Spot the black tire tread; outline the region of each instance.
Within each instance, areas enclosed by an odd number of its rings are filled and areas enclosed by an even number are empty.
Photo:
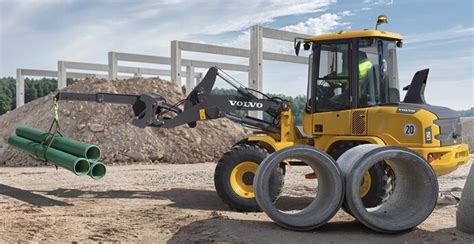
[[[385,166],[379,163],[375,165],[368,170],[371,175],[372,181],[371,188],[369,191],[362,199],[364,206],[369,207],[367,208],[374,207],[380,205],[383,201],[387,199],[390,192],[392,188],[388,186],[390,184],[389,180],[392,180],[386,174]],[[351,142],[346,143],[338,145],[336,148],[332,149],[330,155],[336,160],[345,152],[350,149],[364,143]]]
[[[236,164],[242,162],[242,158],[248,157],[251,155],[253,161],[259,164],[269,155],[269,152],[264,148],[253,142],[241,141],[236,144],[228,151],[225,153],[217,163],[214,175],[214,183],[217,194],[222,200],[222,201],[232,209],[241,212],[257,212],[261,211],[255,199],[242,199],[231,192],[230,184],[228,181],[228,175]],[[284,184],[284,177],[282,173],[280,174],[276,174],[275,179],[272,183],[272,190],[271,194],[276,200],[281,192]]]

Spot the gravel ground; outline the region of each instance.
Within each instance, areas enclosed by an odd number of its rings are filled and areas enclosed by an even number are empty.
[[[105,241],[144,242],[149,243],[164,242],[215,241],[281,243],[317,242],[328,243],[375,243],[474,242],[474,237],[461,233],[455,229],[455,205],[439,205],[428,219],[417,228],[407,233],[392,235],[379,234],[369,230],[358,223],[349,215],[341,211],[326,226],[311,232],[296,232],[283,229],[276,225],[263,213],[239,213],[233,212],[221,202],[214,190],[213,181],[214,162],[201,164],[179,165],[170,164],[114,166],[108,167],[108,173],[103,180],[95,181],[87,177],[77,177],[62,169],[56,170],[52,167],[28,167],[20,168],[0,167],[0,242],[36,241],[51,242],[68,242],[72,241],[87,242]],[[301,167],[292,167],[286,181],[288,201],[296,206],[302,199],[295,197],[305,195],[307,188],[301,179],[307,171]],[[455,173],[439,178],[441,191],[449,191],[455,187],[462,187],[471,164],[460,167]]]

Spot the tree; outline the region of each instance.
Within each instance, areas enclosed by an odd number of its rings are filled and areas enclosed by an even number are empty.
[[[55,90],[57,86],[57,80],[55,79],[44,78],[39,80],[35,79],[31,79],[27,78],[25,81],[25,103],[35,99],[46,95]],[[16,80],[12,77],[5,77],[0,79],[0,115],[15,108],[16,104]],[[76,81],[71,79],[70,83],[74,83]]]
[[[459,111],[461,115],[461,117],[474,117],[474,107],[473,107],[468,110],[463,110]]]

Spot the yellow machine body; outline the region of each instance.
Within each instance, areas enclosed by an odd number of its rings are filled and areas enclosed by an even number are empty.
[[[268,150],[275,151],[294,145],[312,145],[319,149],[329,152],[337,145],[355,142],[406,147],[418,153],[430,162],[437,175],[444,175],[456,170],[459,165],[466,163],[469,159],[469,149],[467,144],[463,143],[447,146],[441,146],[441,142],[435,138],[440,134],[440,127],[433,122],[438,118],[429,111],[422,109],[413,114],[397,113],[397,107],[386,106],[312,114],[304,113],[303,118],[303,136],[297,134],[298,128],[294,127],[291,111],[285,112],[281,125],[281,139],[275,134],[258,133],[249,137],[248,141],[256,141]],[[413,135],[406,136],[403,129],[406,124],[412,124],[417,128]],[[424,129],[431,126],[432,139],[431,143],[427,143]],[[324,133],[313,133],[314,124],[321,124],[325,128]],[[432,160],[428,158],[431,153]]]
[[[314,36],[308,39],[308,40],[313,41],[327,41],[340,40],[356,38],[367,38],[378,37],[396,40],[402,40],[403,38],[400,34],[396,33],[378,30],[365,29],[363,30],[340,31],[338,31],[340,32],[323,34]]]
[[[442,175],[452,172],[460,165],[469,161],[469,149],[467,144],[461,142],[461,138],[443,146],[439,138],[441,127],[435,123],[439,118],[430,110],[421,108],[408,113],[399,110],[400,105],[396,105],[373,106],[361,108],[355,107],[336,111],[322,112],[314,112],[304,111],[303,116],[303,123],[302,128],[297,128],[293,122],[291,110],[281,114],[281,134],[258,133],[249,137],[248,141],[256,141],[268,150],[275,151],[294,145],[310,145],[330,153],[333,148],[348,143],[367,143],[406,147],[418,153],[428,160],[438,175]],[[343,31],[319,35],[304,40],[305,43],[325,43],[352,42],[352,41],[372,38],[400,42],[403,38],[400,34],[378,30],[363,29],[363,30]],[[312,73],[317,72],[318,67],[312,66]],[[325,129],[319,131],[315,130],[315,125]],[[407,134],[407,128],[414,130]]]
[[[277,132],[259,131],[248,137],[246,143],[254,151],[246,151],[250,156],[260,149],[270,153],[295,145],[306,145],[313,146],[337,158],[352,147],[362,144],[373,144],[404,147],[414,151],[426,159],[438,176],[448,174],[469,160],[469,148],[462,140],[459,113],[448,108],[429,105],[424,99],[424,89],[426,85],[429,69],[417,71],[410,85],[404,88],[407,92],[404,99],[400,99],[396,51],[403,46],[402,36],[396,33],[364,29],[319,35],[295,41],[295,53],[299,54],[300,46],[304,42],[304,49],[312,51],[309,60],[307,100],[302,115],[302,126],[296,126],[291,109],[280,113]],[[389,195],[394,186],[388,187],[393,181],[389,165],[377,164],[366,171],[360,187],[360,196],[366,207],[375,207]],[[249,172],[250,166],[234,174],[230,174],[227,181],[217,180],[216,187],[220,196],[232,207],[242,211],[254,211],[257,205],[252,199],[252,189],[245,184],[243,175]],[[243,147],[238,145],[218,163],[218,169],[223,168],[226,163],[238,169],[241,162],[248,163],[242,152]],[[305,175],[305,179],[316,179],[318,174],[312,172]],[[220,190],[221,186],[229,185],[228,180],[232,188],[227,191]],[[295,160],[284,163],[302,165]],[[386,22],[386,18],[380,18],[377,24]],[[234,161],[229,159],[229,155],[235,155]],[[219,170],[217,176],[223,175]]]

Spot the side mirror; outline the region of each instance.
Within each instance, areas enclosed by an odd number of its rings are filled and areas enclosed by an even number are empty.
[[[295,39],[295,43],[294,47],[296,56],[299,56],[299,53],[301,45],[301,41],[296,42],[296,41]]]
[[[308,42],[305,42],[303,46],[305,51],[309,50],[311,46]]]
[[[402,48],[403,44],[403,42],[401,41],[397,41],[396,45],[398,48]]]

